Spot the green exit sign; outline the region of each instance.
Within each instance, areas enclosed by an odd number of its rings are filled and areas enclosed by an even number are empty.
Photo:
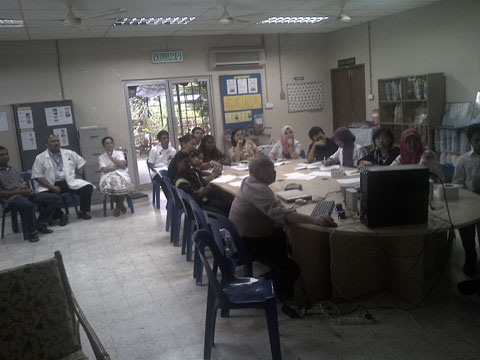
[[[155,63],[161,63],[178,62],[182,62],[183,60],[183,52],[181,51],[164,51],[160,52],[152,52],[152,62]]]

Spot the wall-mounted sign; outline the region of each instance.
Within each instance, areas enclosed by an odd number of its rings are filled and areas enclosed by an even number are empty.
[[[295,76],[294,79],[296,81],[303,81],[304,80],[304,76]]]
[[[152,52],[152,62],[155,63],[160,63],[179,62],[183,62],[183,52],[181,51],[162,51],[160,52]]]
[[[352,66],[356,64],[356,62],[355,57],[350,58],[342,59],[338,60],[338,67],[343,67]]]

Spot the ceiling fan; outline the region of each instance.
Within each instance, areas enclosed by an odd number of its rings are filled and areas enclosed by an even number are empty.
[[[66,27],[73,27],[77,28],[82,31],[87,31],[88,27],[83,23],[86,21],[96,19],[101,19],[112,20],[116,19],[116,14],[117,15],[127,11],[127,9],[122,8],[114,9],[83,16],[77,16],[72,9],[73,5],[73,0],[63,0],[63,2],[68,9],[66,16],[62,19],[50,19],[45,21],[59,21]],[[25,19],[28,20],[38,20],[36,19]],[[112,18],[108,18],[111,16],[115,16]],[[37,19],[41,21],[44,19]]]
[[[244,19],[243,18],[251,17],[265,15],[262,13],[253,13],[241,15],[233,16],[230,15],[227,9],[228,3],[228,1],[224,1],[222,4],[224,10],[220,18],[215,19],[213,19],[218,21],[218,23],[225,25],[230,25],[236,23],[249,23],[253,21]]]
[[[344,12],[344,8],[346,3],[346,0],[341,0],[340,4],[341,6],[339,14],[336,17],[336,19],[340,20],[342,22],[347,22],[351,21],[351,17]]]

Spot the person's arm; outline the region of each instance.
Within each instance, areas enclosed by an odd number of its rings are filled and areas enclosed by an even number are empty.
[[[460,185],[464,188],[466,188],[466,172],[464,164],[462,160],[463,159],[459,159],[455,168],[455,170],[454,175],[452,179],[452,183]]]
[[[244,139],[241,143],[240,140],[235,147],[231,147],[230,150],[231,157],[233,162],[237,162],[240,161],[241,157],[242,149],[242,142],[246,141]]]
[[[373,150],[370,152],[365,156],[361,158],[358,162],[358,166],[366,166],[368,167],[373,165],[374,160],[375,150]]]
[[[354,149],[353,160],[353,166],[357,166],[359,160],[368,154],[367,153],[367,152],[363,146],[357,145]]]
[[[342,152],[342,148],[338,148],[336,152],[333,154],[326,160],[324,162],[325,165],[328,166],[341,163],[340,162],[340,155]]]
[[[156,148],[151,148],[150,152],[149,153],[148,159],[149,167],[151,170],[155,170],[156,156]]]
[[[0,198],[9,198],[9,197],[17,195],[27,197],[33,195],[33,190],[29,188],[23,188],[25,189],[9,190],[0,190]]]
[[[216,167],[215,165],[212,172],[212,173],[202,178],[208,183],[217,177],[222,174],[223,166],[217,163]]]
[[[320,143],[321,142],[316,141],[318,142],[314,142],[310,145],[309,150],[307,154],[307,160],[308,162],[312,162],[315,160],[315,156],[316,148],[317,146],[321,146]]]
[[[291,143],[289,143],[289,148],[290,158],[293,159],[297,159],[299,156],[301,150],[301,146],[300,142],[297,141],[296,144],[294,139],[293,138]]]
[[[34,180],[36,181],[42,186],[57,194],[59,194],[61,191],[60,187],[51,184],[44,178],[35,178]]]
[[[269,157],[272,161],[276,161],[277,160],[277,156],[278,148],[280,147],[280,143],[278,141],[272,148],[268,155]]]
[[[333,219],[329,216],[311,216],[303,214],[300,214],[296,212],[289,212],[285,217],[285,221],[292,223],[297,223],[312,224],[325,227],[329,227],[331,224],[335,223]]]

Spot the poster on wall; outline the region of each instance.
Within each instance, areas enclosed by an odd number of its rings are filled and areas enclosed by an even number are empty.
[[[69,106],[62,106],[56,107],[45,108],[45,114],[47,126],[54,126],[72,124],[73,122],[71,107]]]
[[[7,113],[5,112],[0,112],[0,130],[1,132],[6,131],[8,131],[8,126]]]
[[[289,113],[294,112],[309,111],[316,110],[320,110],[324,108],[323,99],[323,82],[307,82],[309,83],[287,84],[288,110]]]
[[[67,128],[55,128],[57,129],[53,129],[53,134],[57,136],[59,140],[61,148],[62,147],[68,147],[69,145]]]
[[[223,118],[224,122],[224,128],[227,133],[236,128],[252,129],[250,130],[256,133],[261,131],[263,127],[263,107],[261,91],[261,78],[260,74],[255,74],[229,75],[223,75],[219,76],[221,94]],[[262,119],[261,124],[254,121],[254,119]]]
[[[21,133],[21,139],[23,151],[37,150],[37,145],[36,141],[35,132],[33,131],[26,131]]]
[[[33,129],[34,127],[32,111],[30,107],[21,107],[23,108],[18,108],[17,112],[18,118],[19,128],[22,129]]]

